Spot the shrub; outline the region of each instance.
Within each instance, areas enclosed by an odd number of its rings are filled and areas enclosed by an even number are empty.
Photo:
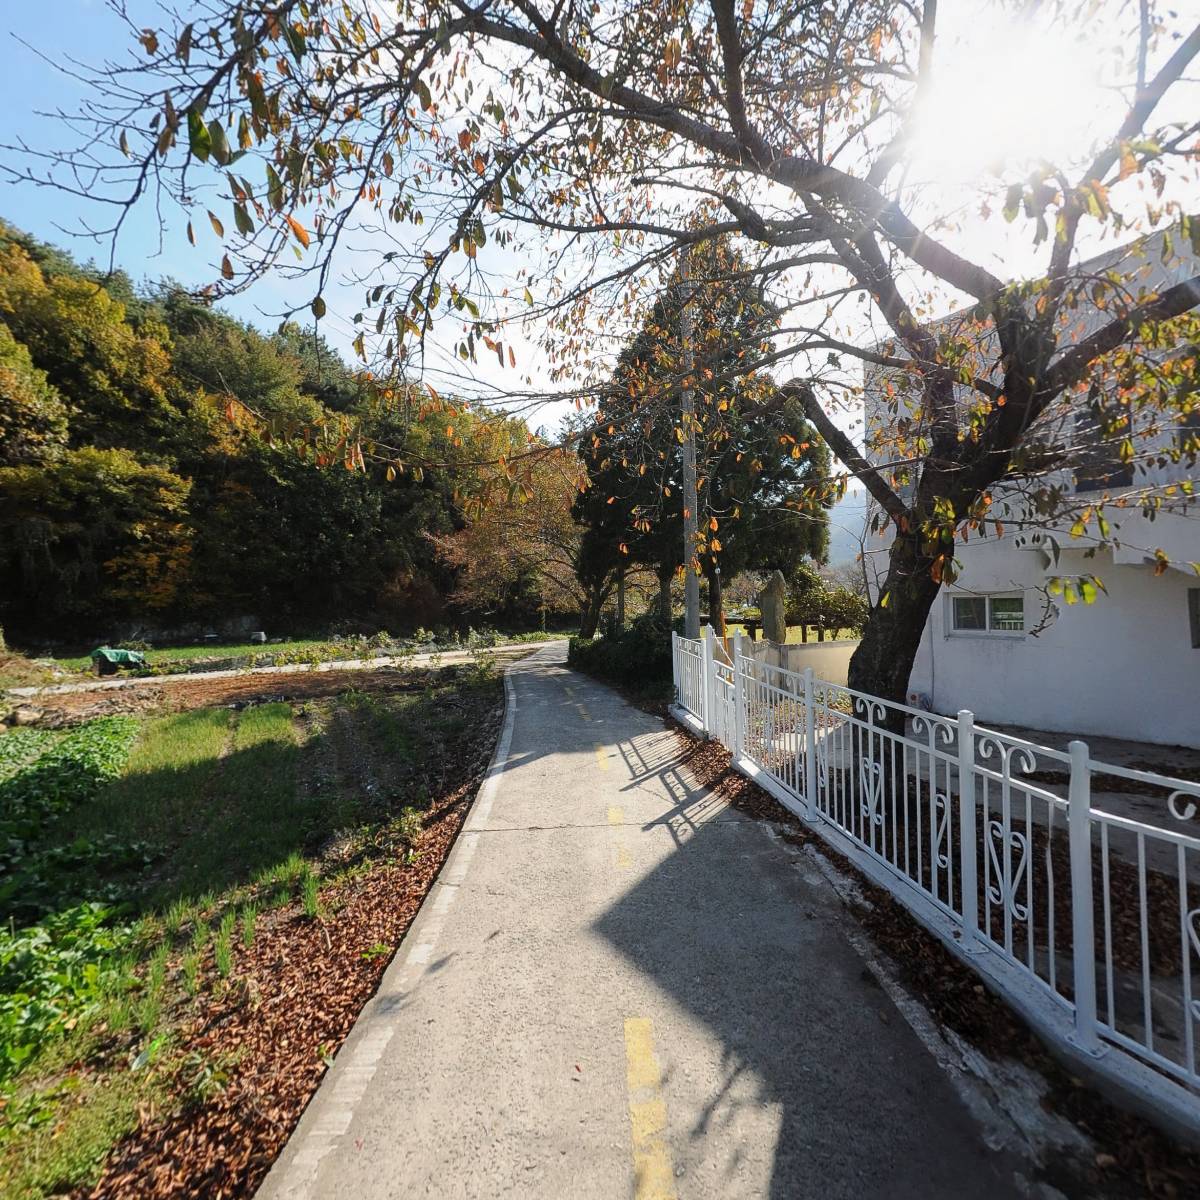
[[[54,741],[5,734],[6,753],[0,756],[0,918],[23,923],[36,921],[46,913],[85,900],[114,900],[120,897],[110,889],[94,887],[96,875],[124,868],[133,870],[147,865],[146,846],[125,844],[108,834],[59,846],[39,847],[37,841],[51,819],[92,799],[102,788],[122,772],[139,729],[137,721],[126,716],[95,720]]]
[[[420,839],[423,832],[424,824],[421,814],[416,808],[405,806],[396,821],[396,831],[400,841],[410,850],[415,848]]]
[[[595,639],[571,638],[567,664],[588,674],[620,684],[643,686],[669,683],[671,679],[671,627],[655,613],[647,613],[634,619],[625,630],[611,636]]]
[[[73,1023],[96,1012],[106,996],[119,989],[125,969],[118,953],[129,941],[130,929],[111,925],[111,911],[98,904],[86,904],[48,917],[42,924],[14,931],[0,926],[0,1089],[34,1054]]]

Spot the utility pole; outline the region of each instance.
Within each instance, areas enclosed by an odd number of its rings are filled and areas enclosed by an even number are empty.
[[[690,386],[681,387],[681,419],[684,435],[683,454],[683,562],[685,577],[685,637],[695,640],[700,638],[699,601],[699,577],[693,566],[697,551],[698,509],[694,394]],[[681,343],[681,372],[684,379],[691,376],[694,364],[692,346],[693,322],[688,285],[688,251],[685,246],[680,259],[680,277],[682,304],[680,316]]]

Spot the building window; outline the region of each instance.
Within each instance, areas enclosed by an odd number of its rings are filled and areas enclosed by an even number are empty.
[[[1187,592],[1191,639],[1192,648],[1200,648],[1200,588],[1189,588]]]
[[[953,597],[953,626],[956,631],[983,631],[987,629],[986,610],[986,599],[982,597]]]
[[[1007,632],[1024,632],[1024,612],[1023,597],[990,597],[989,602],[989,628],[994,631]]]
[[[1024,632],[1024,596],[1003,596],[953,596],[950,601],[953,632],[1011,634]]]

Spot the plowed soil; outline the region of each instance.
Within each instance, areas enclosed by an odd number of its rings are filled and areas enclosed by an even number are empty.
[[[116,689],[70,692],[39,696],[25,702],[42,710],[43,715],[38,724],[49,728],[72,725],[104,716],[156,712],[176,712],[211,706],[239,705],[275,701],[301,701],[338,695],[348,689],[374,693],[409,690],[422,687],[426,670],[400,666],[371,669],[330,670],[279,674],[249,674],[235,677],[212,679],[199,675],[158,678]],[[490,655],[498,667],[529,651]]]

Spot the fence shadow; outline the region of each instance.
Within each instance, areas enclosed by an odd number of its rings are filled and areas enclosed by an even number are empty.
[[[721,1043],[717,1078],[704,1078],[709,1096],[673,1153],[684,1176],[702,1172],[717,1194],[746,1195],[745,1156],[763,1152],[737,1135],[749,1110],[771,1109],[779,1131],[771,1156],[769,1195],[776,1198],[960,1195],[966,1180],[978,1196],[1011,1196],[1001,1160],[987,1151],[944,1076],[841,934],[826,885],[807,877],[745,817],[713,804],[712,796],[682,783],[682,753],[660,755],[634,783],[644,787],[655,777],[673,806],[656,822],[671,828],[676,846],[657,868],[630,888],[596,923],[595,930]],[[672,1094],[671,1077],[682,1072],[690,1089],[704,1066],[674,1060],[663,1050],[667,1098]]]

